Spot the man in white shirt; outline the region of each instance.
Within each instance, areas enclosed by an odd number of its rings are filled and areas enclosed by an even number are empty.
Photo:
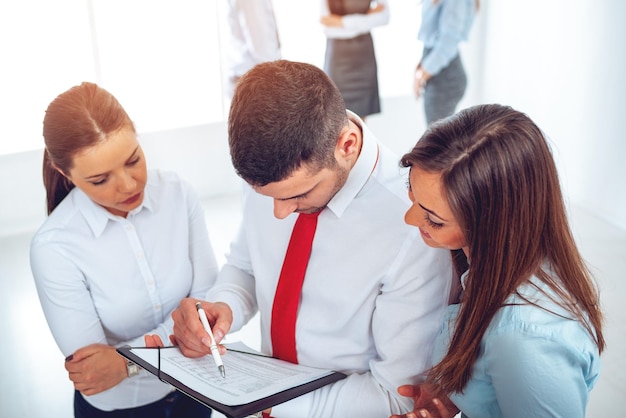
[[[271,0],[223,0],[226,6],[225,11],[226,20],[228,24],[226,55],[225,60],[227,64],[227,93],[228,99],[232,96],[236,83],[243,74],[259,63],[280,59],[281,53],[277,25]]]
[[[272,338],[272,309],[283,260],[298,213],[320,213],[298,308],[295,340],[298,363],[341,371],[348,374],[347,378],[272,408],[271,417],[383,417],[412,410],[411,400],[398,396],[396,388],[404,383],[419,381],[419,375],[429,367],[434,338],[440,327],[449,292],[452,273],[449,251],[427,247],[414,229],[404,223],[404,216],[410,204],[406,188],[406,172],[399,167],[398,158],[380,143],[356,115],[346,110],[339,91],[322,70],[312,65],[281,60],[257,65],[241,79],[234,96],[229,119],[229,143],[234,168],[246,182],[243,203],[243,221],[214,287],[208,292],[203,306],[211,319],[216,340],[220,341],[227,332],[238,330],[259,311],[263,353],[275,355]],[[187,298],[173,314],[176,341],[185,355],[195,357],[209,353],[207,336],[200,323],[193,298]]]

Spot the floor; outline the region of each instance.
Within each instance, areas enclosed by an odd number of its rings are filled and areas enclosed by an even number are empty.
[[[28,247],[33,231],[29,231],[16,235],[0,237],[0,317],[5,318],[0,324],[0,334],[5,340],[0,349],[0,415],[13,418],[58,417],[72,417],[72,389],[63,366],[63,358],[49,332],[39,304],[28,263]],[[622,279],[626,268],[626,231],[616,229],[606,222],[575,206],[571,211],[572,227],[583,254],[595,273],[602,289],[602,302],[606,312],[606,335],[608,347],[603,357],[602,373],[600,379],[592,393],[587,416],[591,418],[625,417],[626,397],[626,312],[622,307],[626,293],[626,281]],[[209,230],[219,261],[223,262],[228,243],[235,231],[240,213],[238,195],[207,199],[205,205]],[[252,346],[258,346],[257,323],[253,324],[236,335]]]

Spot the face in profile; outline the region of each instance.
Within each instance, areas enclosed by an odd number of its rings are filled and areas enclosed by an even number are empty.
[[[412,205],[405,215],[405,223],[418,227],[425,243],[431,247],[448,249],[452,250],[463,249],[467,256],[469,252],[464,235],[449,206],[441,185],[441,175],[437,173],[429,173],[413,165],[410,171],[409,180],[410,184],[409,195]]]
[[[144,190],[147,179],[147,171],[145,158],[134,131],[130,128],[123,128],[107,136],[105,140],[74,155],[72,168],[66,173],[69,180],[95,202],[113,214],[124,217],[132,210],[136,208],[142,203],[144,196]]]

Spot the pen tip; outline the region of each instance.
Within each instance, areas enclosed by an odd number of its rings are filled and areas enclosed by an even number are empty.
[[[225,370],[224,366],[221,366],[219,367],[222,378],[223,378],[227,377],[225,375]]]

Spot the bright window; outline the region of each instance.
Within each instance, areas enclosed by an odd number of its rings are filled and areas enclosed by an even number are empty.
[[[225,118],[227,110],[223,109],[220,55],[220,19],[219,0],[15,0],[0,2],[0,55],[2,62],[0,77],[0,155],[43,148],[42,123],[45,110],[50,101],[60,93],[83,81],[96,82],[116,96],[135,123],[139,132],[159,131],[214,122]],[[419,22],[419,5],[417,1],[390,0],[391,21],[389,25],[373,30],[379,67],[381,97],[410,94],[412,72],[420,52],[416,38]],[[274,0],[281,41],[283,58],[323,66],[325,40],[319,24],[319,0]]]
[[[3,61],[0,82],[0,154],[43,148],[42,122],[46,107],[59,93],[84,81],[96,82],[114,94],[125,108],[141,132],[164,130],[213,122],[223,117],[216,9],[215,1],[195,0],[54,0],[0,2],[0,55]]]

